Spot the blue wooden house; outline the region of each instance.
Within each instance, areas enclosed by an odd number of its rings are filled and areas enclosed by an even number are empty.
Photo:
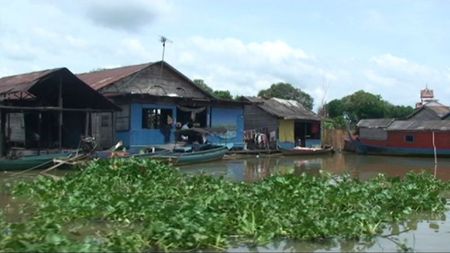
[[[244,102],[218,99],[198,86],[182,73],[164,61],[107,69],[81,74],[77,76],[93,88],[114,101],[122,110],[113,115],[114,119],[110,121],[107,114],[99,114],[94,121],[98,122],[95,132],[97,138],[104,147],[111,145],[114,141],[121,140],[129,147],[134,147],[172,143],[179,141],[181,137],[176,130],[184,127],[202,129],[209,133],[206,137],[209,143],[238,147],[242,147],[244,143],[243,138],[244,119],[243,112]],[[113,138],[105,137],[103,128],[108,130],[108,122],[113,122],[116,130]]]

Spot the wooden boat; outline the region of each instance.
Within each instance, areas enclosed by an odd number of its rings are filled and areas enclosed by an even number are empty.
[[[333,148],[296,148],[292,149],[288,149],[290,150],[282,149],[281,151],[283,155],[291,156],[304,155],[319,155],[330,154],[334,152]]]
[[[158,154],[151,154],[146,156],[145,153],[137,157],[143,158],[148,157],[154,159],[162,160],[174,164],[178,165],[198,163],[213,161],[222,159],[228,150],[225,146],[212,145],[206,144],[208,145],[203,145],[189,149],[176,149],[172,151]]]
[[[48,167],[52,165],[54,159],[62,159],[66,158],[71,154],[67,153],[55,153],[51,154],[47,154],[35,155],[24,156],[17,159],[0,159],[0,171],[7,171],[22,170],[34,168],[36,169]]]
[[[376,155],[399,156],[424,157],[432,157],[435,155],[438,157],[450,157],[450,149],[438,148],[435,151],[433,147],[422,148],[400,147],[379,146],[362,143],[361,141],[354,141],[352,145],[355,145],[355,151],[357,154],[368,155]]]

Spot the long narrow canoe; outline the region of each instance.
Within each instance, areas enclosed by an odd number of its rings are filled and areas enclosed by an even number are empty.
[[[17,159],[0,159],[0,171],[8,171],[23,170],[33,168],[33,167],[37,169],[40,168],[44,168],[49,166],[53,164],[53,159],[58,159],[67,158],[69,155],[69,153],[56,153],[52,154],[48,154],[36,155],[24,156]]]
[[[222,159],[227,151],[228,151],[227,147],[223,146],[210,146],[203,150],[187,152],[170,152],[162,154],[158,154],[149,156],[150,158],[167,161],[174,164],[178,165],[198,163],[213,161]],[[144,157],[143,155],[139,157]]]
[[[283,155],[293,156],[306,155],[316,155],[329,154],[333,153],[334,150],[331,148],[326,148],[310,149],[304,148],[306,149],[297,149],[281,150],[281,151]]]

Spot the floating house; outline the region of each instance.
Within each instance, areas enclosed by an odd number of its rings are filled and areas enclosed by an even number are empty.
[[[104,113],[111,114],[116,110],[121,110],[110,101],[81,80],[66,68],[58,68],[4,77],[0,79],[0,154],[5,155],[7,150],[16,147],[21,149],[36,150],[50,149],[77,148],[81,137],[89,135],[94,124],[90,119],[91,115],[97,113]],[[108,131],[112,131],[111,127]]]
[[[164,61],[114,68],[79,74],[78,77],[100,93],[113,100],[122,110],[112,115],[113,119],[109,120],[110,115],[106,114],[99,115],[104,127],[109,128],[108,123],[113,122],[115,130],[115,137],[103,136],[103,128],[96,129],[94,135],[106,146],[113,140],[122,140],[127,147],[134,147],[166,144],[180,141],[180,135],[175,131],[181,127],[198,128],[203,129],[210,133],[206,136],[208,143],[220,144],[237,147],[242,147],[244,143],[243,138],[244,117],[243,112],[243,102],[218,99],[198,86],[182,73]]]
[[[261,148],[261,139],[267,138],[267,146],[271,148],[275,148],[279,147],[285,149],[290,149],[296,146],[309,147],[316,147],[321,145],[321,118],[312,111],[305,109],[303,105],[296,101],[276,98],[272,98],[268,99],[259,97],[244,97],[244,99],[252,103],[244,106],[245,130],[245,137],[247,142],[247,146],[256,146],[256,148]],[[266,137],[260,138],[261,134]]]
[[[416,110],[404,120],[384,119],[364,119],[359,121],[357,125],[359,132],[359,139],[353,143],[357,153],[366,154],[395,155],[426,156],[450,156],[450,108],[437,102],[434,98],[432,90],[426,89],[421,91],[421,95],[422,101],[416,105]]]

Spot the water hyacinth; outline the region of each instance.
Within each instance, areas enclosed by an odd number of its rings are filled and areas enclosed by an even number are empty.
[[[404,221],[410,214],[424,212],[442,213],[445,209],[446,200],[441,197],[441,193],[448,189],[448,184],[440,181],[428,174],[408,174],[402,179],[379,176],[371,180],[362,182],[347,176],[336,177],[325,174],[318,176],[306,175],[276,175],[254,183],[236,182],[205,175],[184,175],[174,168],[152,160],[134,159],[115,159],[113,160],[92,162],[80,171],[69,175],[59,180],[43,177],[31,182],[20,182],[14,187],[13,194],[19,198],[28,200],[23,211],[30,216],[26,221],[14,223],[1,219],[0,248],[5,251],[127,251],[209,249],[225,249],[233,243],[246,243],[257,245],[284,238],[288,239],[311,240],[336,238],[355,239],[369,239],[380,234],[388,223]]]

